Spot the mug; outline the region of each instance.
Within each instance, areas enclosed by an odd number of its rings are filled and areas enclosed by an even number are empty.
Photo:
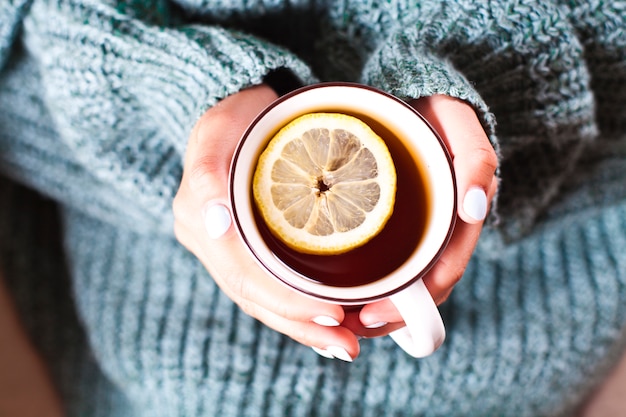
[[[443,141],[419,113],[399,98],[368,86],[350,83],[322,83],[304,87],[280,97],[259,114],[246,130],[234,153],[229,180],[229,195],[235,227],[240,237],[260,267],[277,280],[302,294],[346,307],[362,306],[388,297],[403,317],[406,326],[389,334],[394,341],[411,356],[424,357],[434,352],[445,340],[445,328],[436,304],[421,279],[437,261],[450,239],[456,221],[456,182],[450,156]],[[384,140],[391,154],[397,173],[397,187],[394,211],[381,232],[365,245],[342,255],[312,255],[295,252],[274,238],[256,209],[252,193],[253,176],[258,158],[277,131],[299,116],[316,112],[335,112],[352,115],[362,120]]]

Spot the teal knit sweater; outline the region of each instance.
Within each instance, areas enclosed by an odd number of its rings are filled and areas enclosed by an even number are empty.
[[[413,0],[1,0],[0,9],[0,260],[29,332],[49,366],[70,416],[119,417],[238,416],[568,416],[580,405],[626,347],[626,8],[625,0]],[[406,99],[436,94],[452,95],[473,104],[500,158],[501,186],[493,222],[485,230],[464,276],[441,310],[449,334],[446,343],[433,356],[416,361],[385,338],[362,340],[360,357],[352,364],[327,360],[243,314],[216,286],[198,261],[174,240],[171,204],[179,182],[187,137],[198,116],[221,99],[266,79],[294,75],[302,85],[322,80],[348,80],[372,85]]]

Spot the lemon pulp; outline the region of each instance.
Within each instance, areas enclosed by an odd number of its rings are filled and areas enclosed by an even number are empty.
[[[327,255],[344,253],[365,244],[380,232],[393,212],[396,188],[396,171],[389,151],[384,141],[367,124],[355,117],[339,113],[311,113],[299,117],[287,124],[271,139],[259,158],[253,179],[253,196],[258,209],[269,229],[276,237],[292,249],[303,253]]]

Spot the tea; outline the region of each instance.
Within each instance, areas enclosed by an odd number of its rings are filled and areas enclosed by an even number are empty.
[[[401,266],[418,247],[423,235],[430,215],[429,193],[428,185],[424,180],[424,169],[394,132],[371,118],[361,114],[352,114],[365,122],[380,136],[384,139],[393,158],[397,173],[397,188],[394,212],[382,231],[367,244],[344,254],[336,255],[311,255],[298,252],[288,247],[272,235],[255,208],[255,220],[262,236],[268,246],[279,259],[293,270],[311,280],[335,287],[352,287],[367,284],[383,278]]]

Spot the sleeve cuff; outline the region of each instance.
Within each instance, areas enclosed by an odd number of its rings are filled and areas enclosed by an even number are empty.
[[[500,159],[498,174],[501,184],[497,200],[499,228],[508,239],[515,239],[527,234],[559,195],[563,185],[574,170],[582,151],[598,136],[594,118],[594,100],[582,47],[572,27],[557,8],[546,5],[529,14],[512,8],[506,2],[496,7],[475,2],[473,9],[445,7],[420,15],[391,34],[367,61],[362,74],[363,81],[405,99],[442,94],[465,100],[474,107],[490,140]],[[498,116],[497,137],[494,114]],[[492,14],[480,14],[490,7]],[[480,22],[476,20],[479,15],[486,18]],[[550,21],[549,27],[539,23],[546,21]]]
[[[87,11],[80,9],[59,10],[42,2],[34,2],[24,26],[29,52],[38,58],[38,68],[44,90],[44,105],[49,112],[63,146],[72,150],[71,158],[87,170],[91,177],[112,189],[111,193],[150,213],[155,218],[171,220],[171,201],[177,189],[181,173],[181,161],[191,129],[201,115],[220,100],[245,88],[262,83],[265,76],[278,68],[288,69],[302,83],[314,82],[309,67],[288,51],[254,36],[215,26],[200,26],[160,27],[120,14],[116,10],[102,6],[97,9],[98,19],[86,20]]]
[[[439,94],[451,96],[466,101],[474,107],[494,148],[498,149],[498,144],[495,134],[495,118],[482,98],[472,85],[451,63],[424,50],[410,40],[406,34],[398,34],[380,47],[369,59],[362,74],[362,82],[384,90],[402,99],[407,100]]]
[[[380,89],[407,101],[412,99],[441,94],[461,99],[468,103],[474,108],[489,139],[497,154],[499,154],[499,144],[495,132],[496,120],[483,99],[461,72],[457,71],[451,63],[435,56],[427,51],[421,50],[404,35],[400,34],[393,37],[371,56],[364,69],[362,76],[362,82]],[[499,223],[499,219],[496,196],[493,201],[488,222],[494,225]]]

